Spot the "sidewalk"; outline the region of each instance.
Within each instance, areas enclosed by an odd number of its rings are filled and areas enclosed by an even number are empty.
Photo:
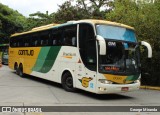
[[[159,90],[160,92],[160,87],[152,86],[140,86],[141,89],[146,89],[155,90]]]

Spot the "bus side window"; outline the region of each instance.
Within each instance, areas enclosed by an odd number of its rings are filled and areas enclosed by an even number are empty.
[[[76,41],[77,43],[76,38],[76,37],[72,37],[72,46],[76,46]]]
[[[31,37],[31,46],[34,47],[39,46],[39,34],[38,33],[34,33]]]
[[[14,41],[14,47],[18,47],[18,40],[16,36],[16,39]]]
[[[62,41],[61,43],[62,33],[62,29],[60,28],[58,29],[52,30],[52,35],[51,40],[52,46],[57,46],[61,45]]]
[[[49,44],[50,35],[49,37],[49,31],[45,31],[41,33],[40,36],[40,45],[43,46],[48,46]]]
[[[24,46],[26,47],[28,47],[32,46],[32,39],[30,35],[27,35],[23,37],[24,39],[23,38],[24,42]]]
[[[71,39],[67,34],[63,39],[63,45],[70,46],[71,44]]]
[[[16,42],[14,42],[13,45],[13,47],[16,47]]]
[[[76,46],[76,41],[77,35],[76,37],[77,31],[77,25],[71,25],[73,26],[68,26],[64,28],[63,37],[63,45],[70,46]]]
[[[25,42],[25,47],[28,47],[29,45],[29,43],[27,42]]]
[[[53,39],[52,43],[53,41],[53,45],[56,45],[57,44],[57,40],[55,39]]]
[[[41,39],[41,46],[48,46],[48,40],[44,39]]]
[[[27,47],[28,45],[28,40],[26,36],[22,39],[24,39],[24,46]]]
[[[23,47],[23,41],[22,36],[20,36],[16,38],[17,43],[16,46],[17,47]]]

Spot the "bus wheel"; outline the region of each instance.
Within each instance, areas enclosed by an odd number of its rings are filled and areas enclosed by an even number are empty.
[[[19,75],[20,77],[24,77],[23,69],[23,65],[21,64],[20,63],[19,67],[18,71],[19,69]]]
[[[62,79],[62,87],[67,91],[71,92],[75,91],[75,88],[73,88],[73,80],[72,75],[68,72],[67,72],[63,74]]]
[[[17,75],[19,75],[19,71],[17,63],[15,63],[14,70],[15,70]]]

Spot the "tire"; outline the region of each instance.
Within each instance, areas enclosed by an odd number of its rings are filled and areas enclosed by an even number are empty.
[[[72,75],[68,72],[67,72],[63,74],[62,79],[62,86],[66,91],[70,92],[74,92],[75,90],[75,88],[73,86],[73,80]]]
[[[19,76],[21,77],[25,77],[25,74],[23,72],[23,65],[21,63],[18,70],[19,70]]]
[[[16,63],[14,68],[15,70],[17,75],[19,75],[19,69],[17,64]]]

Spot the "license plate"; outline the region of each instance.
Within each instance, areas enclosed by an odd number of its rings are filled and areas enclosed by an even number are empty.
[[[122,86],[121,91],[128,91],[129,89],[129,87],[123,87]]]

